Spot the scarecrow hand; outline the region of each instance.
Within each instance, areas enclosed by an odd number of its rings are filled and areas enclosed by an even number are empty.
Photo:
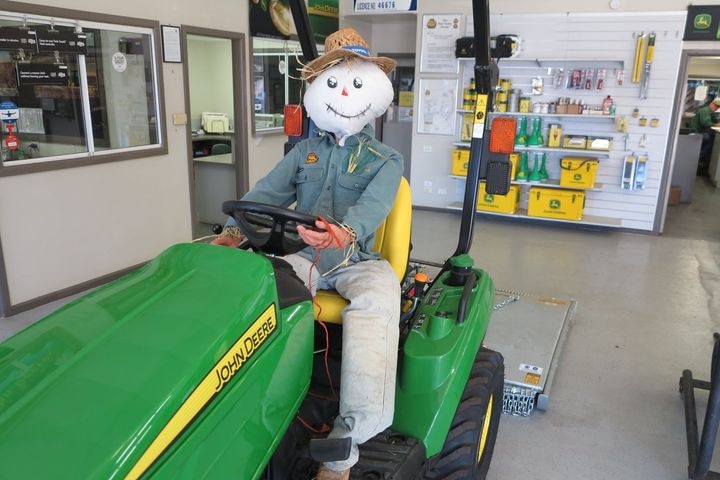
[[[321,230],[311,230],[298,224],[298,233],[305,243],[312,247],[317,249],[336,248],[341,249],[353,241],[353,235],[349,229],[329,223],[322,219],[316,220],[316,227]]]

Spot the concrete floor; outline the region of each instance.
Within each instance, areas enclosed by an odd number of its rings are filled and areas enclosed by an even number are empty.
[[[677,390],[682,369],[691,368],[696,378],[708,379],[713,332],[720,327],[720,194],[700,179],[693,204],[670,207],[665,235],[660,236],[583,230],[524,224],[484,216],[477,222],[471,252],[477,263],[490,273],[499,288],[576,300],[578,304],[552,387],[549,409],[524,418],[503,416],[488,480],[511,480],[524,478],[582,480],[687,479],[687,452],[682,399]],[[459,216],[419,211],[414,215],[414,258],[442,261],[447,252],[454,251]],[[706,394],[697,393],[698,410],[705,406]],[[720,469],[720,453],[714,454],[713,469]]]
[[[490,273],[497,287],[578,301],[578,307],[570,328],[553,384],[549,409],[526,418],[503,416],[488,480],[513,480],[525,478],[564,480],[655,480],[687,478],[687,454],[682,400],[678,392],[678,380],[684,368],[691,368],[697,378],[708,379],[713,332],[720,328],[720,193],[700,179],[693,203],[670,208],[664,236],[656,236],[608,231],[595,231],[482,217],[476,223],[472,252],[477,264]],[[455,249],[459,224],[458,214],[416,211],[413,218],[414,248],[411,257],[441,262]],[[63,303],[59,302],[0,321],[0,341]],[[706,394],[697,393],[698,410],[705,406]],[[716,453],[713,468],[720,471],[720,453]]]

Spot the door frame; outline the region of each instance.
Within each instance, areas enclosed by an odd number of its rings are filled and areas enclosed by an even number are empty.
[[[187,35],[196,35],[231,40],[231,46],[233,81],[233,106],[234,128],[233,138],[235,174],[236,182],[235,186],[239,197],[249,190],[249,165],[247,116],[247,71],[245,59],[245,34],[236,32],[211,29],[186,25],[181,25],[180,30],[183,70],[185,110],[188,116],[186,123],[186,136],[188,167],[191,228],[193,238],[198,237],[197,226],[197,216],[195,211],[196,199],[193,158],[192,137],[190,116],[191,112]]]
[[[397,60],[413,60],[413,68],[415,68],[416,57],[416,53],[385,53],[379,52],[377,56],[382,56]],[[383,124],[383,120],[387,114],[385,111],[382,116],[378,117],[374,122],[376,137],[380,141],[383,137],[384,131]],[[407,174],[406,179],[410,180],[412,165],[412,158],[408,159],[404,159],[404,169]],[[411,133],[410,144],[412,149],[412,130],[416,122],[413,120],[413,125],[411,128]],[[413,81],[413,92],[415,92],[415,84]],[[394,108],[398,108],[397,104]]]
[[[666,151],[669,159],[666,163],[666,169],[662,176],[661,181],[655,218],[653,233],[658,234],[663,234],[666,217],[668,207],[667,202],[670,189],[679,133],[680,118],[683,109],[687,85],[689,61],[690,57],[716,57],[720,56],[720,49],[682,49],[675,92],[675,100],[672,113]]]

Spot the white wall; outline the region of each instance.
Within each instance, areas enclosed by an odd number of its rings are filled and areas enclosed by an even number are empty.
[[[189,82],[191,107],[190,116],[194,128],[199,128],[202,112],[216,112],[225,113],[230,116],[232,125],[234,125],[233,111],[232,56],[231,41],[227,39],[221,39],[191,35],[188,40],[189,76]]]
[[[0,177],[0,241],[7,273],[11,306],[28,301],[151,259],[171,244],[189,240],[191,235],[188,166],[185,126],[172,126],[172,113],[185,113],[182,64],[161,64],[164,78],[168,155],[48,172],[6,177]],[[215,0],[211,8],[198,8],[198,3],[186,0],[126,0],[122,2],[97,2],[93,0],[67,0],[61,4],[63,8],[156,20],[163,24],[186,25],[248,33],[248,10],[246,3],[233,0]],[[275,161],[282,150],[283,137],[261,140],[258,147],[250,140],[250,184],[269,168],[266,161],[255,162],[257,150],[263,158],[273,151]],[[48,1],[29,1],[35,4],[58,4]]]

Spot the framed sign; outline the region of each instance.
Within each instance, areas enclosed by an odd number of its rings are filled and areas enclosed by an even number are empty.
[[[178,27],[167,25],[162,25],[161,28],[162,35],[163,61],[167,63],[181,63],[182,61],[180,37],[180,28]]]
[[[688,10],[683,41],[715,41],[720,40],[720,5],[689,5]]]
[[[457,79],[439,79],[421,78],[417,92],[419,99],[417,121],[417,132],[421,134],[455,135],[455,129],[457,113],[456,108]]]
[[[462,15],[457,14],[441,15],[423,15],[423,23],[421,51],[420,73],[457,73],[459,63],[455,57],[456,40],[460,37],[460,24]]]

